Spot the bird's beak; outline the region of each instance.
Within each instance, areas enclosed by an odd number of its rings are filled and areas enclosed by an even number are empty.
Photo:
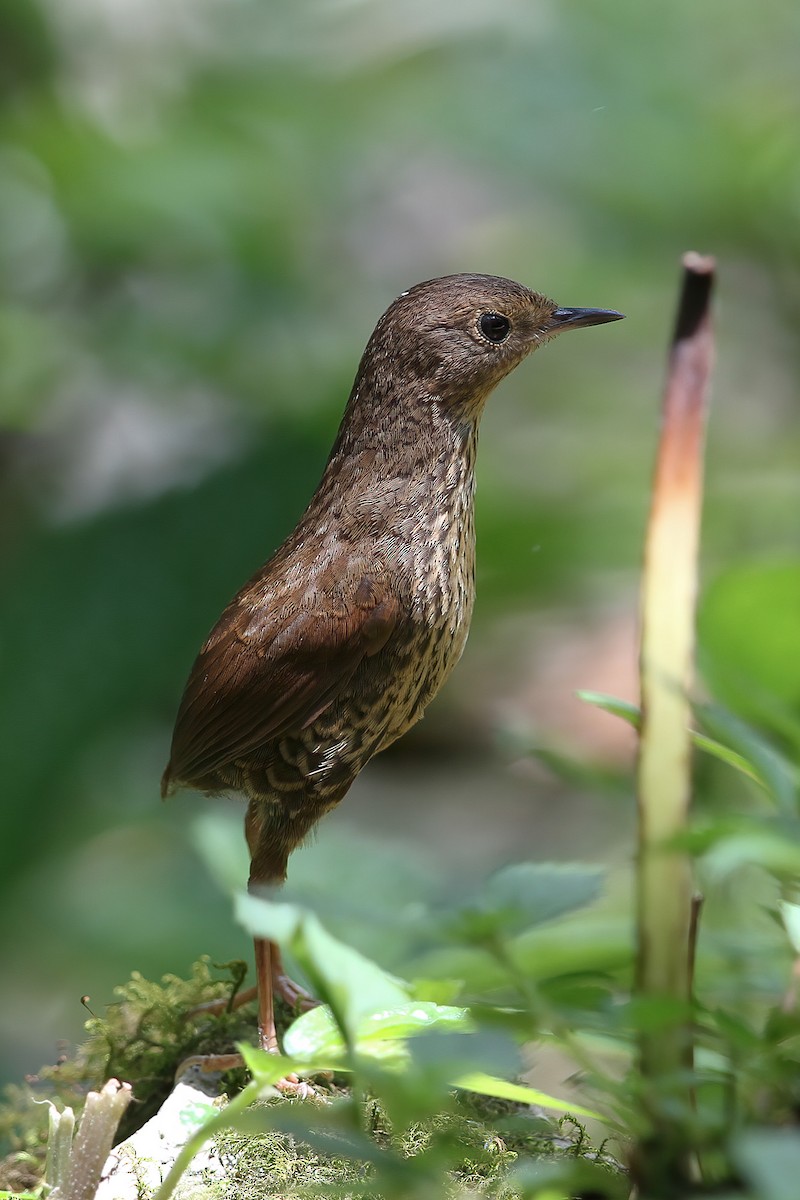
[[[553,311],[545,331],[551,336],[564,330],[600,324],[624,319],[624,314],[617,311],[592,308],[572,308],[560,307]]]

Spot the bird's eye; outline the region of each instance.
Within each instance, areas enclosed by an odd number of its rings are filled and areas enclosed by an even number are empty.
[[[492,311],[481,315],[478,323],[481,334],[491,342],[497,344],[502,343],[507,337],[510,331],[511,325],[507,317]]]

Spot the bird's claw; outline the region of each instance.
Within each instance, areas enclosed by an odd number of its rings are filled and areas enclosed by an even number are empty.
[[[220,1077],[227,1071],[244,1067],[245,1063],[241,1054],[231,1053],[227,1054],[191,1056],[182,1061],[175,1074],[175,1081],[192,1085],[204,1091],[218,1083]],[[322,1094],[309,1082],[292,1073],[274,1082],[271,1086],[283,1097],[304,1100],[311,1099],[322,1100]]]
[[[302,987],[283,972],[275,972],[273,976],[273,993],[281,997],[284,1001],[293,1011],[306,1012],[318,1006],[319,1002]]]
[[[213,1083],[227,1071],[242,1068],[245,1064],[242,1055],[237,1053],[197,1055],[188,1057],[181,1062],[176,1071],[174,1078],[176,1083],[180,1082],[208,1084]]]
[[[198,1004],[186,1012],[185,1017],[191,1019],[209,1015],[214,1016],[220,1016],[227,1012],[232,1012],[257,998],[257,987],[251,987],[237,992],[232,996],[223,996]]]
[[[321,1093],[308,1081],[299,1079],[294,1073],[275,1082],[274,1087],[282,1096],[304,1100],[311,1099],[322,1099]]]

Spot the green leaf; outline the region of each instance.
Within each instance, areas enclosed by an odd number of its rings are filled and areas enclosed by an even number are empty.
[[[243,1058],[246,1067],[261,1087],[271,1087],[286,1076],[303,1070],[307,1073],[313,1069],[320,1070],[328,1069],[329,1063],[299,1064],[289,1057],[264,1050],[242,1042],[237,1047]]]
[[[415,999],[447,1006],[459,997],[463,991],[463,981],[452,979],[415,977],[410,982],[411,994]]]
[[[627,1200],[631,1194],[630,1182],[626,1172],[610,1170],[603,1156],[598,1154],[594,1161],[580,1155],[560,1155],[554,1160],[523,1158],[511,1168],[507,1181],[511,1194],[523,1200],[562,1200],[566,1197],[590,1195],[610,1200]]]
[[[731,1153],[743,1174],[757,1192],[759,1200],[796,1200],[800,1175],[800,1134],[794,1130],[784,1129],[761,1129],[757,1130],[747,1130],[737,1135],[731,1146]]]
[[[490,877],[478,897],[454,913],[446,915],[443,923],[446,933],[457,940],[476,945],[500,937],[508,938],[589,904],[598,896],[605,873],[601,867],[567,864],[523,863],[506,867]]]
[[[769,790],[769,785],[760,772],[748,758],[718,741],[695,730],[690,730],[693,744],[699,749],[725,763],[761,786]],[[577,694],[580,699],[624,720],[638,731],[641,726],[641,711],[638,706],[602,693],[580,689]]]
[[[410,1037],[434,1028],[464,1031],[473,1026],[467,1009],[436,1005],[430,1002],[411,1001],[394,1008],[371,1013],[362,1019],[355,1033],[353,1047],[357,1053],[365,1057],[383,1058],[397,1056],[399,1043]],[[328,1009],[320,1006],[298,1017],[286,1032],[283,1039],[285,1052],[297,1062],[325,1059],[335,1061],[346,1058],[347,1047],[340,1030]]]
[[[639,706],[604,693],[584,689],[580,689],[575,693],[579,699],[612,715],[618,716],[634,727],[638,732],[641,724],[641,711]]]
[[[354,1039],[363,1017],[375,1012],[395,1009],[408,1001],[408,987],[369,960],[328,933],[314,913],[294,905],[274,902],[249,893],[238,896],[236,902],[237,918],[253,936],[271,939],[289,949],[305,971],[318,997],[329,1005],[338,1024],[349,1041]]]
[[[791,762],[762,735],[754,730],[739,718],[718,705],[695,706],[695,710],[703,726],[719,739],[723,739],[731,748],[731,753],[736,753],[750,765],[756,779],[769,793],[778,806],[785,812],[794,814],[797,810],[798,788],[798,771],[796,765]]]
[[[575,973],[613,972],[630,965],[633,953],[632,927],[629,921],[588,914],[527,931],[512,940],[509,951],[517,970],[522,971],[531,982],[535,983]],[[517,979],[482,947],[454,946],[429,952],[416,965],[420,971],[464,979],[466,988],[477,994],[515,986]]]
[[[254,935],[279,941],[290,947],[320,991],[336,997],[339,1013],[320,1007],[301,1015],[284,1034],[285,1057],[241,1046],[247,1065],[260,1086],[269,1086],[290,1072],[310,1073],[333,1066],[347,1067],[353,1051],[384,1066],[408,1062],[407,1039],[433,1031],[467,1034],[474,1028],[467,1009],[409,999],[399,982],[325,932],[315,915],[291,905],[273,903],[247,894],[238,899],[238,916]],[[453,1077],[448,1076],[448,1083],[485,1094],[586,1117],[595,1114],[523,1085],[513,1084],[477,1070],[461,1074],[456,1064],[466,1058],[459,1043],[457,1055],[442,1058],[441,1049],[448,1050],[446,1041],[436,1054],[447,1069],[447,1061],[452,1062]],[[525,872],[500,885],[499,895],[539,895],[540,876]],[[535,877],[538,883],[530,894],[521,885]],[[421,1066],[425,1059],[425,1043],[421,1043]],[[367,995],[372,997],[373,1009],[367,1010]],[[588,876],[583,874],[583,895],[586,891]]]
[[[720,1034],[734,1047],[738,1050],[750,1053],[757,1051],[759,1047],[763,1045],[763,1035],[743,1020],[739,1014],[732,1014],[718,1007],[709,1011],[708,1015],[712,1022],[716,1032]]]
[[[601,867],[568,864],[534,863],[523,863],[510,866],[491,876],[487,883],[481,903],[483,908],[503,915],[507,920],[506,932],[517,933],[520,929],[545,923],[576,909],[586,906],[598,897],[605,873]]]
[[[779,909],[784,926],[795,954],[800,955],[800,904],[783,900],[779,900]]]
[[[454,1081],[466,1072],[471,1075],[481,1073],[504,1078],[516,1078],[523,1069],[518,1041],[503,1030],[486,1025],[466,1031],[448,1029],[427,1031],[409,1043],[409,1049],[414,1069],[425,1078],[437,1080],[452,1087]]]
[[[481,1094],[498,1098],[541,1107],[545,1109],[572,1114],[585,1118],[602,1119],[601,1115],[581,1106],[564,1101],[523,1084],[513,1083],[479,1072],[473,1072],[462,1076],[453,1081],[455,1086]]]
[[[800,845],[790,840],[778,830],[755,827],[719,840],[706,854],[703,861],[710,873],[718,878],[725,878],[745,865],[757,865],[779,877],[790,881],[800,877]]]
[[[289,1056],[274,1055],[243,1044],[240,1048],[253,1077],[264,1087],[291,1073],[310,1074],[333,1067],[346,1070],[347,1046],[329,1011],[320,1006],[298,1018],[286,1033],[283,1041]],[[391,1012],[374,1014],[363,1023],[354,1047],[360,1056],[374,1060],[383,1067],[409,1062],[405,1045],[407,1038],[437,1030],[466,1036],[472,1026],[468,1010],[416,1004]],[[441,1060],[444,1068],[453,1063],[453,1074],[446,1077],[450,1085],[486,1095],[541,1107],[545,1109],[601,1119],[597,1113],[522,1084],[513,1083],[481,1071],[469,1071],[461,1075],[455,1064],[475,1055],[474,1034],[465,1043],[456,1036],[457,1053],[447,1054],[450,1035],[441,1042],[430,1040],[430,1048],[435,1048],[434,1058]],[[430,1065],[429,1039],[424,1036],[418,1044],[422,1057],[415,1056],[415,1063]],[[256,1129],[259,1121],[275,1128],[286,1128],[274,1122],[270,1109],[265,1116],[244,1117]],[[496,1051],[495,1041],[501,1040],[490,1035],[491,1051]]]
[[[698,612],[698,633],[703,652],[704,672],[716,696],[744,717],[774,730],[800,747],[800,676],[794,666],[800,659],[800,561],[795,559],[773,563],[750,563],[727,570],[707,589]]]

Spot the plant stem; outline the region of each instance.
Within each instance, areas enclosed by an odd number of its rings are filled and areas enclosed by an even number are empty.
[[[67,1182],[75,1121],[73,1108],[67,1107],[60,1113],[53,1103],[49,1104],[49,1130],[45,1176],[46,1185],[50,1190],[50,1194],[62,1190]]]
[[[112,1147],[114,1135],[122,1116],[133,1097],[131,1085],[111,1078],[104,1085],[100,1092],[88,1092],[77,1132],[72,1145],[66,1181],[57,1192],[65,1200],[93,1200],[101,1178],[102,1170]]]
[[[639,1061],[652,1131],[646,1146],[639,1147],[639,1182],[644,1196],[677,1195],[685,1175],[686,1147],[675,1117],[677,1099],[688,1101],[687,1069],[691,1062],[689,941],[692,909],[692,877],[688,855],[670,845],[686,828],[690,802],[690,691],[693,679],[695,599],[703,475],[703,452],[707,392],[714,353],[709,310],[714,262],[691,253],[684,257],[683,285],[671,347],[663,405],[663,419],[646,541],[642,591],[640,668],[642,715],[637,784],[639,823],[637,890],[637,993],[641,1000],[665,1003],[663,1020],[648,1023],[639,1033]]]

